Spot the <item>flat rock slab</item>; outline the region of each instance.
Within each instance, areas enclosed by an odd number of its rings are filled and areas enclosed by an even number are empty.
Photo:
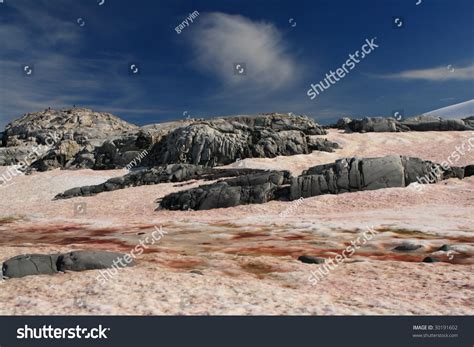
[[[53,274],[62,271],[81,271],[117,267],[134,266],[133,258],[120,253],[100,251],[75,251],[70,253],[49,255],[37,254],[26,254],[13,257],[4,262],[2,268],[2,276],[9,278],[18,278],[31,275]]]

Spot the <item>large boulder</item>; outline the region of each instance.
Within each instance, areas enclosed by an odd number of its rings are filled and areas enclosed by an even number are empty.
[[[58,272],[57,265],[57,259],[58,255],[28,254],[13,257],[4,262],[2,268],[2,273],[4,277],[11,278],[17,278],[31,275],[50,274]]]
[[[293,200],[303,197],[317,196],[323,194],[334,194],[365,190],[373,190],[394,187],[405,187],[414,182],[423,183],[435,183],[448,178],[454,177],[462,179],[465,175],[466,168],[451,167],[444,170],[439,164],[415,158],[394,155],[376,158],[349,158],[338,160],[334,163],[319,165],[313,167],[303,172],[300,176],[291,179],[289,199]]]
[[[345,129],[355,132],[393,132],[408,131],[409,129],[393,118],[379,117],[365,117],[362,119],[354,119],[349,122],[345,121],[347,124]],[[342,121],[337,123],[342,125]]]
[[[131,257],[121,253],[101,251],[75,251],[70,253],[45,255],[43,254],[28,254],[16,256],[5,261],[2,266],[2,276],[8,278],[18,278],[31,275],[53,274],[59,271],[79,271],[130,266],[135,265]]]

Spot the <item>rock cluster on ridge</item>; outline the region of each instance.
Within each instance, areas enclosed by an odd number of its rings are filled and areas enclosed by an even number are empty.
[[[209,167],[228,164],[240,159],[255,157],[271,157],[310,153],[315,150],[320,151],[334,151],[338,144],[314,136],[327,134],[324,129],[306,116],[297,116],[289,114],[265,114],[254,116],[223,117],[207,120],[189,120],[155,124],[139,127],[128,123],[108,113],[102,113],[80,108],[59,110],[48,109],[41,112],[30,113],[7,125],[2,141],[4,147],[0,148],[0,165],[10,165],[22,160],[24,153],[32,152],[32,146],[40,147],[44,152],[32,163],[31,168],[41,171],[57,168],[74,169],[80,168],[101,169],[113,169],[125,167],[143,153],[138,165],[149,167],[177,163],[203,165]],[[47,137],[54,137],[53,141]]]

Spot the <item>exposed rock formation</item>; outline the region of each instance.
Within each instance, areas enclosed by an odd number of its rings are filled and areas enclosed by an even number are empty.
[[[438,164],[416,158],[396,156],[385,156],[387,157],[361,159],[357,158],[342,159],[330,164],[320,165],[310,168],[297,177],[292,179],[290,190],[290,200],[324,194],[335,194],[347,192],[395,187],[405,187],[423,177],[430,177],[430,181],[434,183],[451,177],[464,178],[465,168],[452,167],[445,170]]]
[[[102,140],[111,135],[120,135],[128,131],[138,130],[138,127],[122,120],[108,113],[94,112],[92,110],[80,108],[74,108],[60,110],[48,109],[41,112],[29,113],[7,125],[4,132],[3,141],[4,146],[8,147],[24,145],[28,144],[33,145],[46,144],[47,137],[53,135],[62,140],[71,140],[81,144],[89,143],[94,144],[100,144]]]
[[[378,158],[350,158],[338,160],[334,163],[315,166],[305,171],[299,177],[292,177],[286,172],[271,172],[252,174],[170,194],[164,197],[160,202],[160,206],[167,209],[178,210],[194,209],[199,210],[255,203],[263,203],[274,199],[292,200],[326,194],[331,194],[396,187],[405,187],[414,182],[429,183],[435,183],[445,179],[455,177],[461,179],[472,174],[471,165],[465,168],[457,167],[452,167],[445,170],[438,164],[416,158],[412,158],[400,156],[387,156]]]
[[[70,253],[46,255],[41,254],[21,255],[11,258],[4,262],[2,268],[2,276],[9,278],[17,278],[31,275],[52,274],[61,271],[82,271],[86,270],[110,268],[114,266],[121,267],[117,265],[117,261],[124,258],[124,254],[112,252],[96,251],[75,251]],[[124,264],[130,266],[134,265],[133,261]]]
[[[474,130],[474,122],[469,118],[462,120],[446,120],[436,116],[425,115],[409,118],[402,121],[397,121],[396,119],[388,117],[365,117],[362,119],[357,119],[341,118],[333,127],[343,130],[354,132],[390,132],[413,131],[459,131]]]
[[[3,138],[3,144],[6,148],[0,148],[0,165],[7,165],[25,160],[24,156],[41,146],[41,153],[31,164],[31,168],[41,171],[57,168],[73,169],[78,168],[105,169],[113,169],[125,167],[143,153],[147,153],[140,160],[139,165],[149,167],[178,163],[184,163],[207,166],[226,165],[241,159],[252,157],[271,157],[310,153],[314,150],[323,151],[333,151],[338,145],[324,139],[313,137],[327,132],[308,117],[282,114],[271,114],[218,118],[210,120],[189,120],[150,125],[139,128],[107,113],[100,113],[85,109],[74,108],[66,110],[46,110],[42,112],[30,113],[7,125]]]
[[[444,119],[440,117],[427,115],[425,116],[419,116],[406,119],[402,123],[406,126],[413,131],[459,131],[474,130],[474,124],[469,120]]]
[[[234,178],[208,185],[206,185],[180,192],[170,194],[164,197],[160,202],[161,207],[172,210],[206,210],[216,208],[230,207],[239,205],[248,204],[263,203],[280,198],[278,191],[283,184],[287,183],[290,176],[288,172],[269,171],[261,173],[248,175]]]
[[[70,189],[56,196],[55,199],[65,199],[80,196],[91,196],[103,192],[137,186],[173,182],[181,182],[195,179],[214,180],[226,177],[231,177],[261,172],[261,170],[251,169],[214,169],[201,166],[186,164],[172,164],[163,167],[159,167],[133,172],[121,177],[117,177],[110,179],[103,183],[98,185],[78,187]]]
[[[240,116],[223,118],[207,121],[201,121],[174,130],[154,146],[148,158],[149,162],[155,165],[160,165],[172,163],[187,163],[206,166],[227,165],[239,158],[286,156],[290,155],[310,153],[313,149],[330,150],[338,146],[328,142],[324,143],[309,139],[309,135],[322,135],[327,132],[307,117],[299,116],[272,114],[253,117]]]

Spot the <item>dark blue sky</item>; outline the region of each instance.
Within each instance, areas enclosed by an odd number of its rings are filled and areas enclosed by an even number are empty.
[[[404,110],[405,115],[412,115],[473,99],[474,83],[474,0],[329,0],[325,1],[255,0],[196,1],[186,0],[153,1],[107,0],[99,7],[99,0],[5,0],[0,6],[0,127],[28,111],[37,111],[48,107],[81,106],[112,113],[136,124],[143,124],[190,117],[206,117],[231,114],[253,114],[263,112],[290,112],[312,116],[319,122],[326,123],[345,115],[389,115],[394,110]],[[365,41],[376,37],[378,47],[357,65],[343,78],[313,100],[306,95],[310,85],[324,79],[325,74],[340,67]],[[175,30],[194,10],[200,13],[178,34]],[[233,63],[246,63],[245,75],[237,75]],[[24,76],[23,65],[30,65],[35,68],[30,76]],[[139,75],[131,74],[129,67],[134,62],[139,68]],[[393,22],[398,16],[402,24],[399,28]]]

